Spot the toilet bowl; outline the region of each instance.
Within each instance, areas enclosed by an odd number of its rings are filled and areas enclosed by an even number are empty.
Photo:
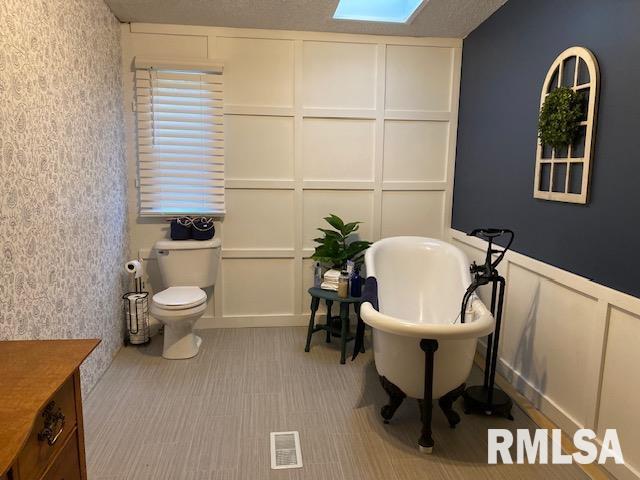
[[[164,286],[169,287],[153,295],[150,310],[151,315],[164,325],[164,343],[162,356],[167,359],[186,359],[196,356],[203,340],[193,333],[194,324],[205,313],[207,302],[207,295],[203,289],[214,286],[219,266],[221,241],[215,238],[207,241],[183,240],[185,241],[160,240],[156,242],[154,248]]]
[[[151,314],[164,325],[164,336],[163,357],[169,359],[185,359],[194,357],[198,352],[202,339],[193,333],[193,327],[198,318],[202,316],[206,309],[207,294],[197,286],[181,286],[168,288],[154,295],[151,304]]]

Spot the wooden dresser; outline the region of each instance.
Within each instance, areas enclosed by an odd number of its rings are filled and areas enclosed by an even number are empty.
[[[79,366],[98,344],[100,340],[45,340],[41,341],[0,341],[0,480],[78,480],[87,478],[86,470]]]

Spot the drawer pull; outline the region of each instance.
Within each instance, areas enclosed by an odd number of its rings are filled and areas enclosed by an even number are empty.
[[[42,414],[44,421],[44,427],[42,431],[38,433],[38,441],[47,441],[48,445],[53,446],[63,431],[65,421],[65,417],[60,408],[56,406],[55,402],[51,401],[45,408]]]

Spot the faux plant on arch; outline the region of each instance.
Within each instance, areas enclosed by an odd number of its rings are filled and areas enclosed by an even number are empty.
[[[584,204],[588,201],[591,172],[594,150],[600,75],[597,61],[593,53],[584,47],[574,46],[566,49],[559,54],[549,68],[541,90],[540,97],[533,196],[538,199]]]
[[[331,214],[323,219],[334,229],[318,228],[325,236],[313,239],[317,244],[315,251],[311,258],[322,263],[337,269],[342,269],[348,260],[352,260],[357,264],[361,264],[364,252],[371,244],[371,242],[359,240],[355,239],[355,234],[358,230],[359,226],[362,222],[357,221],[346,223],[335,214]]]
[[[568,146],[574,141],[579,131],[581,118],[583,118],[582,94],[564,86],[555,89],[548,94],[539,114],[538,131],[540,140],[543,145],[548,145],[556,149],[560,149]]]

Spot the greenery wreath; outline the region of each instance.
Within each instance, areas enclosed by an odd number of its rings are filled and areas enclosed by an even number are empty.
[[[547,96],[540,112],[538,126],[538,134],[542,144],[551,146],[556,149],[565,147],[573,142],[579,130],[579,123],[583,117],[582,94],[578,93],[567,87],[559,87],[550,92]]]

